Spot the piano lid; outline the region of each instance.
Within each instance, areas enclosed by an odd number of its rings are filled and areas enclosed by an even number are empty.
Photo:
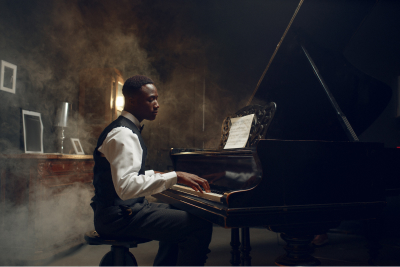
[[[337,102],[358,136],[368,128],[386,107],[391,97],[391,87],[360,71],[350,64],[342,54],[334,53],[323,47],[300,29],[294,23],[288,33],[258,89],[251,103],[263,105],[269,102],[277,102],[277,111],[266,138],[292,140],[318,140],[345,141],[349,140],[339,122],[335,111],[301,47],[302,44],[308,51]]]

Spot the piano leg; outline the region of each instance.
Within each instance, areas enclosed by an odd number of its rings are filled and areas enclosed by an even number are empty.
[[[275,264],[279,266],[317,266],[321,264],[319,260],[315,258],[311,255],[312,251],[311,242],[315,236],[310,234],[311,235],[294,236],[283,233],[281,233],[281,238],[286,241],[287,245],[283,247],[286,252],[285,255],[279,257],[275,260]]]
[[[251,249],[250,242],[250,237],[249,228],[247,227],[243,228],[241,228],[241,234],[242,239],[241,252],[242,256],[241,257],[241,265],[244,266],[251,266],[251,260],[250,253]]]
[[[382,220],[378,217],[377,219],[368,220],[363,222],[364,230],[364,234],[367,240],[367,244],[368,252],[369,256],[368,265],[373,266],[382,265],[378,263],[383,259],[381,259],[379,250],[383,247],[380,243],[380,238],[381,240],[380,232],[381,234],[383,228],[383,224]]]
[[[240,264],[240,253],[239,248],[240,244],[239,237],[239,228],[232,228],[231,231],[231,240],[230,244],[232,248],[231,253],[231,258],[230,262],[232,266],[239,266]]]

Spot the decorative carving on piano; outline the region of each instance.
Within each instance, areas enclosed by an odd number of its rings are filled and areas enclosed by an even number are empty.
[[[276,109],[276,103],[272,102],[264,106],[258,105],[250,105],[245,107],[238,111],[233,115],[229,116],[225,118],[222,124],[220,144],[218,149],[221,150],[224,148],[229,136],[229,131],[232,124],[231,122],[231,118],[241,117],[247,115],[254,114],[253,122],[251,127],[248,141],[245,147],[254,147],[259,139],[264,139],[267,132],[268,128],[271,123],[275,113]]]

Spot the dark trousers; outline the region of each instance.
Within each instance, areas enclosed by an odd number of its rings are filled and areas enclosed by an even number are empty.
[[[176,265],[183,266],[199,266],[204,265],[209,251],[208,247],[211,240],[212,232],[212,224],[202,219],[181,210],[176,209],[167,204],[151,203],[146,202],[138,203],[128,209],[116,206],[105,208],[97,208],[95,211],[95,230],[102,236],[113,238],[128,238],[130,237],[141,238],[159,241],[159,249],[154,262],[154,266],[172,266]]]

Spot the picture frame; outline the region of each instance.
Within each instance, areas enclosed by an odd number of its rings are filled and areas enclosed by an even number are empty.
[[[22,110],[23,127],[24,143],[24,147],[25,153],[43,153],[43,126],[41,118],[41,114],[37,112]]]
[[[83,155],[85,154],[82,147],[79,139],[77,138],[70,138],[72,145],[76,154],[80,154]]]
[[[17,66],[8,62],[1,60],[1,64],[0,73],[1,71],[0,78],[0,89],[7,92],[15,94],[16,92],[16,82],[17,70]]]

